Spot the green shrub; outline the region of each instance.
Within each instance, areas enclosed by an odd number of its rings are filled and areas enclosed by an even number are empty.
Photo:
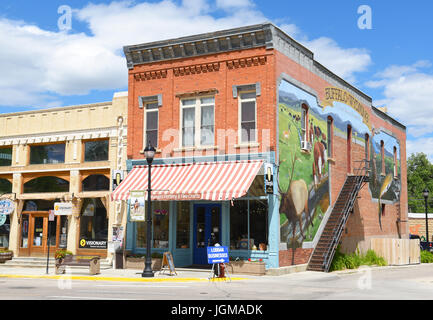
[[[387,265],[386,261],[382,257],[378,257],[376,253],[372,250],[368,250],[365,255],[359,253],[358,249],[356,253],[347,254],[341,253],[340,248],[341,247],[337,247],[337,251],[335,254],[329,270],[330,272],[339,270],[352,269],[358,269],[361,265],[365,265],[372,266],[372,265],[385,266]]]
[[[421,258],[421,263],[433,263],[433,253],[430,252],[425,250],[421,250],[420,254]]]

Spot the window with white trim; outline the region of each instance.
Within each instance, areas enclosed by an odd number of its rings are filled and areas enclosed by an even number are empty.
[[[215,128],[214,119],[215,97],[197,97],[193,98],[181,99],[181,124],[182,128],[181,133],[182,137],[181,138],[182,147],[205,146],[214,146],[214,134]]]
[[[239,114],[240,142],[243,143],[257,142],[257,138],[256,131],[257,127],[256,97],[256,92],[255,91],[251,92],[240,92],[239,97]]]
[[[159,115],[158,111],[159,107],[157,102],[149,102],[144,105],[145,110],[144,111],[144,132],[143,147],[147,146],[147,143],[150,142],[153,147],[156,148],[158,147],[158,121]]]

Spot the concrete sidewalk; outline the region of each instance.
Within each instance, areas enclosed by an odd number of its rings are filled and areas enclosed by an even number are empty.
[[[76,280],[97,281],[141,282],[194,282],[217,281],[228,281],[251,280],[259,277],[244,275],[230,275],[230,278],[215,278],[209,279],[212,270],[187,269],[183,268],[176,268],[176,274],[170,275],[170,271],[156,271],[153,278],[142,278],[142,270],[132,269],[124,269],[100,268],[100,274],[96,275],[89,275],[89,268],[77,267],[66,267],[66,274],[56,275],[53,267],[50,266],[48,274],[46,272],[46,268],[36,267],[31,268],[21,267],[8,267],[0,265],[0,279],[3,278],[60,279]]]

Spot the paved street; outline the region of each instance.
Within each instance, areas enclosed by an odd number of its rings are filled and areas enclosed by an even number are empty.
[[[158,277],[144,281],[141,277],[139,271],[131,271],[127,274],[122,270],[111,270],[111,274],[93,278],[85,272],[74,272],[74,276],[54,277],[46,277],[44,269],[27,270],[27,276],[22,269],[0,268],[0,300],[168,300],[308,300],[376,300],[380,299],[395,300],[433,300],[433,265],[424,265],[393,267],[370,268],[351,271],[328,273],[303,272],[279,276],[265,276],[261,277],[245,276],[233,276],[232,282],[226,281],[211,282],[207,280],[208,272],[179,272],[179,276]],[[117,272],[117,277],[112,276]]]

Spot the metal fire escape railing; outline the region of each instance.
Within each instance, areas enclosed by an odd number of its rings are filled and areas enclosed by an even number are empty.
[[[356,174],[346,177],[345,185],[349,178],[355,176],[355,181],[351,183],[351,188],[348,192],[349,199],[345,202],[345,206],[344,206],[339,219],[333,233],[331,243],[330,243],[327,251],[323,255],[323,271],[328,272],[334,256],[336,251],[336,248],[339,243],[341,236],[343,230],[350,213],[352,210],[359,191],[360,191],[368,179],[367,180],[368,164],[368,160],[365,159],[354,162],[361,162],[358,168],[354,170]]]

